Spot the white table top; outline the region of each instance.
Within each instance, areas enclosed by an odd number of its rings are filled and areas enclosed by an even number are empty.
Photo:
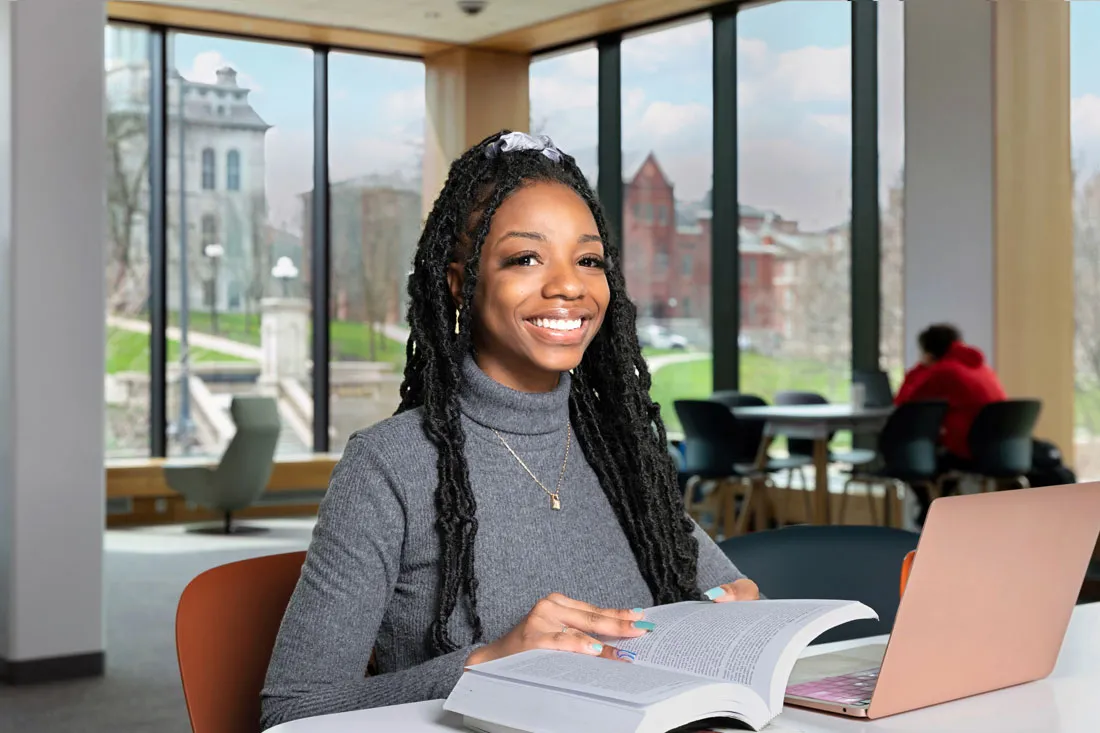
[[[930,733],[1095,733],[1100,727],[1100,603],[1078,606],[1075,610],[1055,670],[1047,679],[874,721],[853,719],[789,707],[767,730],[777,733]],[[460,718],[442,711],[442,700],[324,716],[296,721],[270,729],[269,733],[452,733],[464,730]],[[807,654],[817,654],[885,640],[878,638],[822,645],[808,649]]]
[[[885,420],[893,411],[894,407],[871,407],[855,408],[845,403],[798,405],[778,406],[774,405],[737,407],[731,409],[737,417],[764,419],[787,422],[816,422],[820,421]]]

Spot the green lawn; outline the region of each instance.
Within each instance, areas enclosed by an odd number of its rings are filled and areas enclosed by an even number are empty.
[[[106,346],[106,372],[112,374],[123,372],[149,372],[149,336],[146,334],[108,327]],[[199,348],[191,347],[192,362],[240,362],[247,361],[236,356]],[[179,341],[169,340],[167,360],[171,363],[179,359]]]
[[[847,401],[848,397],[849,381],[847,365],[830,368],[816,361],[781,359],[743,352],[741,356],[740,384],[742,392],[758,395],[772,403],[776,392],[784,390],[800,390],[820,393],[833,402]],[[672,402],[677,399],[699,399],[708,397],[712,392],[712,359],[708,356],[697,360],[673,364],[658,369],[654,375],[651,396],[661,407],[662,416],[669,430],[678,432],[681,428]]]
[[[217,335],[236,341],[254,346],[260,346],[260,316],[252,313],[247,319],[244,313],[219,313],[217,318],[218,322],[218,328]],[[190,311],[189,316],[189,329],[197,332],[213,334],[212,322],[209,311]],[[178,312],[172,310],[169,314],[169,326],[179,326]]]
[[[366,323],[345,321],[332,321],[330,331],[330,348],[332,361],[359,361],[371,359],[370,339],[371,335],[370,327]],[[218,313],[218,335],[255,346],[260,346],[260,320],[258,314],[247,318],[241,313]],[[396,371],[402,371],[405,361],[405,344],[389,339],[379,333],[374,336],[376,344],[372,360],[393,363]],[[214,334],[210,313],[195,311],[189,316],[189,328],[198,332]],[[178,325],[178,314],[173,311],[170,315],[170,325]]]

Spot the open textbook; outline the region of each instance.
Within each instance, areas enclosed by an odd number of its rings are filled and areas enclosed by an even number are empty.
[[[635,658],[631,663],[559,651],[532,650],[467,668],[443,707],[464,717],[466,726],[485,733],[571,733],[575,731],[599,731],[603,733],[663,733],[681,728],[700,730],[732,726],[760,730],[781,712],[788,679],[801,652],[817,635],[849,621],[878,617],[872,609],[858,602],[826,600],[765,600],[733,603],[685,602],[647,609],[644,616],[657,627],[642,638],[603,640]]]

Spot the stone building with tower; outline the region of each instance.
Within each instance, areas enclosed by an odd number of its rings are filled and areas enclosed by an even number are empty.
[[[182,306],[181,261],[187,260],[188,308],[224,312],[257,312],[271,270],[271,233],[266,224],[265,185],[265,136],[271,126],[261,118],[249,101],[250,90],[239,85],[236,69],[220,68],[213,83],[188,80],[173,68],[168,79],[167,194],[168,305],[173,312]],[[105,32],[108,184],[108,306],[113,312],[130,313],[143,309],[148,277],[148,172],[150,161],[147,118],[150,78],[147,44],[123,27],[108,25]],[[181,257],[181,241],[187,241],[186,258]],[[180,227],[181,210],[185,211],[186,229]],[[170,35],[168,58],[174,58]],[[181,147],[184,164],[181,187]]]

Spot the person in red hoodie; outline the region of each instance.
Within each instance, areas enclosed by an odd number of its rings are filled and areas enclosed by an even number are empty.
[[[941,451],[938,470],[946,472],[965,465],[969,459],[968,435],[971,425],[981,408],[992,402],[1001,401],[1007,398],[999,379],[979,349],[964,343],[958,328],[948,324],[937,324],[929,327],[919,335],[918,340],[922,354],[921,362],[908,372],[895,398],[895,405],[918,401],[947,401],[948,409],[941,431]],[[915,490],[922,507],[920,518],[922,524],[930,499],[922,488]]]

